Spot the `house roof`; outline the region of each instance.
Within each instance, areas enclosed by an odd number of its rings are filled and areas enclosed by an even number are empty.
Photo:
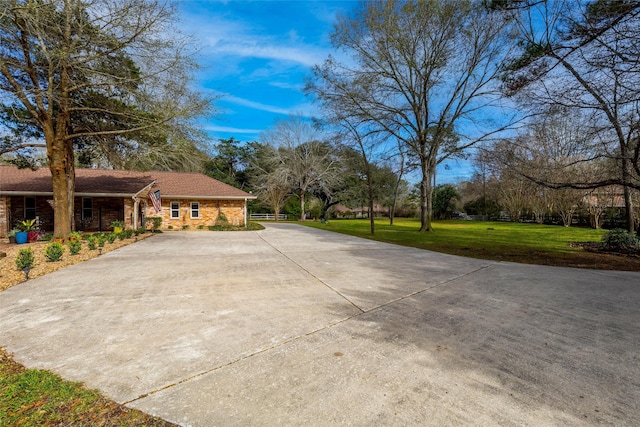
[[[146,172],[115,170],[86,169],[76,169],[75,194],[80,195],[98,195],[118,197],[125,197],[134,196],[149,186],[153,184],[153,189],[160,189],[162,197],[186,198],[251,199],[256,197],[243,191],[202,174],[196,173],[165,172],[153,171]],[[48,195],[53,193],[52,187],[51,174],[48,168],[40,168],[36,170],[26,169],[19,169],[14,166],[0,166],[0,195]]]

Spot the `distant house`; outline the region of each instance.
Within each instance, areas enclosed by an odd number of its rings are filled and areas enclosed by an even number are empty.
[[[145,172],[114,170],[76,169],[76,176],[74,205],[75,229],[81,231],[106,231],[111,229],[111,223],[116,220],[124,221],[125,227],[134,229],[145,227],[146,217],[162,217],[162,229],[214,225],[220,216],[233,225],[242,225],[247,222],[247,202],[255,196],[199,173],[157,172]],[[0,166],[0,237],[6,237],[7,233],[19,220],[36,218],[44,231],[53,232],[53,197],[51,175],[48,168],[30,169],[19,169],[14,166]],[[159,212],[154,205],[152,198],[155,194],[160,196]]]
[[[335,216],[339,218],[369,218],[369,206],[364,206],[353,208],[349,208],[343,205],[337,205],[334,209]],[[373,207],[373,211],[374,217],[389,216],[389,209],[379,204],[375,204]]]
[[[587,207],[620,208],[625,208],[624,189],[621,185],[611,185],[609,186],[603,187],[592,190],[584,196],[583,201]]]

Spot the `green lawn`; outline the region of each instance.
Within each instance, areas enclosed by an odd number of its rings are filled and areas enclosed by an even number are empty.
[[[103,397],[96,391],[87,389],[78,383],[63,380],[58,376],[48,371],[24,368],[15,361],[0,347],[0,426],[85,426],[168,427],[175,425],[116,403]]]
[[[370,234],[369,220],[331,220],[327,224],[306,221],[304,225],[370,239],[451,254],[491,260],[538,264],[593,268],[628,270],[640,271],[640,260],[623,256],[589,252],[579,247],[571,247],[570,242],[599,242],[606,231],[587,228],[504,222],[482,222],[455,220],[447,221],[434,221],[434,232],[422,233],[418,231],[420,224],[418,219],[395,219],[395,224],[390,227],[388,219],[376,219],[374,236]]]

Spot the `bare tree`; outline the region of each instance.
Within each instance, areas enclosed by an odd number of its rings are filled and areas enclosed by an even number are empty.
[[[88,2],[77,0],[0,0],[0,97],[5,125],[14,124],[12,130],[18,132],[33,131],[42,136],[52,176],[54,217],[54,234],[66,235],[72,230],[75,177],[75,144],[86,143],[106,144],[109,149],[119,142],[150,140],[159,136],[152,131],[180,117],[189,117],[196,106],[204,108],[208,103],[189,90],[188,72],[193,64],[185,55],[183,40],[171,25],[175,16],[169,4],[154,0],[95,0]],[[33,137],[18,142],[33,143]]]
[[[616,204],[616,186],[608,186],[590,190],[585,198],[585,203],[590,216],[590,222],[592,227],[596,229],[601,228],[602,222],[602,217],[608,209],[614,208]]]
[[[530,182],[519,175],[504,170],[499,179],[498,196],[498,201],[503,208],[508,212],[511,221],[519,221],[528,203],[529,197]]]
[[[318,133],[309,122],[305,121],[303,117],[291,115],[289,119],[277,122],[275,126],[262,134],[261,140],[275,148],[272,152],[274,157],[273,162],[278,163],[296,190],[300,199],[301,211],[300,221],[304,221],[306,216],[305,207],[305,196],[312,186],[317,184],[324,185],[333,180],[339,179],[339,167],[325,143],[319,141]]]
[[[505,31],[508,25],[502,14],[489,11],[475,2],[464,0],[427,1],[365,1],[351,15],[340,17],[331,36],[334,47],[352,56],[352,62],[341,63],[332,57],[313,69],[314,77],[307,87],[308,91],[323,102],[349,111],[348,117],[356,117],[399,141],[418,158],[421,176],[421,231],[430,231],[432,211],[432,178],[438,163],[487,137],[489,127],[480,118],[490,116],[496,88],[493,84],[500,71],[498,66],[507,50]],[[503,126],[492,123],[490,127],[495,132]]]
[[[277,154],[278,149],[268,144],[256,144],[254,146],[254,155],[248,167],[249,182],[259,200],[271,208],[277,221],[282,208],[292,194],[293,189],[286,168],[282,166],[281,157]]]

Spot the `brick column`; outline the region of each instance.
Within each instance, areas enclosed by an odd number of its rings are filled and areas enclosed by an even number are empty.
[[[8,196],[2,196],[0,199],[0,238],[4,238],[7,237],[9,230],[8,218],[9,214],[10,204]]]

